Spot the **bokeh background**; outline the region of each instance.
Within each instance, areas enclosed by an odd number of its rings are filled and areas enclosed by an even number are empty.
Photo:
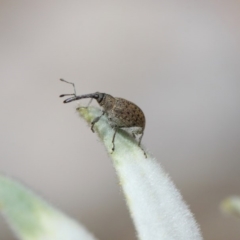
[[[143,144],[152,152],[170,175],[190,207],[201,227],[205,240],[240,240],[240,222],[235,219],[222,216],[219,210],[219,204],[222,199],[231,194],[240,194],[240,13],[240,2],[236,0],[138,0],[111,0],[27,1],[2,0],[0,6],[0,171],[16,178],[28,185],[66,213],[81,222],[100,239],[109,240],[136,240],[134,228],[125,205],[115,172],[104,148],[86,124],[75,113],[76,102],[64,105],[58,96],[63,93],[72,93],[71,85],[60,82],[59,77],[75,83],[79,94],[89,93],[98,91],[125,98],[138,104],[145,112],[147,123]],[[15,240],[6,224],[1,217],[0,224],[0,240]]]

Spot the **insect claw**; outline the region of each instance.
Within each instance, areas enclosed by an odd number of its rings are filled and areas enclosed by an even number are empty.
[[[93,122],[91,128],[91,129],[93,133],[95,132],[93,128],[94,126]]]

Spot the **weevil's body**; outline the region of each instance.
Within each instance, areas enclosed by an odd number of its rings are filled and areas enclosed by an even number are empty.
[[[112,141],[113,145],[112,152],[115,149],[114,140],[118,129],[123,128],[131,128],[133,136],[136,137],[136,134],[141,134],[139,141],[139,147],[142,139],[145,127],[145,117],[143,112],[138,106],[131,102],[127,100],[120,98],[115,98],[109,94],[96,92],[96,93],[89,94],[77,96],[76,94],[64,94],[59,96],[62,97],[71,95],[75,96],[65,100],[64,103],[68,103],[77,100],[81,99],[86,98],[96,99],[99,104],[103,110],[102,115],[101,115],[93,120],[91,129],[94,132],[93,128],[95,123],[98,122],[101,117],[105,114],[107,116],[110,126],[115,130]],[[144,153],[146,157],[146,153],[144,152]],[[63,81],[68,82],[61,79]]]
[[[112,127],[124,128],[137,127],[141,128],[143,133],[143,131],[145,127],[145,118],[144,114],[140,108],[133,103],[127,100],[120,98],[115,98],[108,94],[104,94],[104,98],[103,99],[99,104],[103,109],[106,113],[109,121]]]

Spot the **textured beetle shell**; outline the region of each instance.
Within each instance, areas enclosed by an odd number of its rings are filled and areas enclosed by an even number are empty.
[[[115,125],[116,127],[123,128],[138,127],[142,128],[142,129],[141,133],[144,129],[145,127],[145,117],[143,112],[138,106],[131,102],[121,98],[115,98],[115,103],[112,109],[108,110],[107,113],[110,123],[113,127]]]

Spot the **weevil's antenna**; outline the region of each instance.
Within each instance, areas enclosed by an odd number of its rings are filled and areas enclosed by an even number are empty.
[[[76,98],[76,93],[75,84],[71,82],[69,82],[63,79],[61,79],[59,80],[69,84],[73,85],[74,90],[74,94],[64,94],[60,95],[60,97],[69,96],[75,96]]]
[[[76,93],[75,84],[71,82],[69,82],[63,79],[61,79],[59,80],[69,84],[73,85],[74,90],[74,94],[64,94],[60,95],[60,97],[71,96],[75,96],[72,98],[67,99],[63,102],[66,103],[72,101],[77,100],[76,97],[77,97]],[[91,98],[88,104],[87,105],[88,108],[91,103],[93,99],[93,97],[90,97]],[[94,95],[92,94],[90,94],[90,96]],[[81,97],[79,98],[77,99],[79,99],[83,98]],[[87,96],[89,97],[89,95]]]

